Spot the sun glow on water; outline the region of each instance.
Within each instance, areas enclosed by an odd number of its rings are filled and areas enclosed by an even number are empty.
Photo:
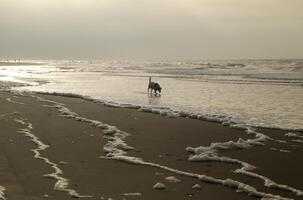
[[[130,62],[84,61],[49,61],[48,65],[34,66],[23,66],[1,67],[0,76],[4,76],[6,80],[18,80],[30,82],[37,86],[21,88],[28,90],[79,94],[113,102],[169,108],[178,111],[192,112],[204,116],[211,116],[215,118],[223,118],[230,121],[256,126],[296,129],[303,129],[303,97],[302,92],[303,78],[301,61],[277,61],[241,61],[241,63],[232,63],[228,61],[174,62],[148,62],[144,63]],[[152,76],[154,81],[159,82],[163,88],[162,95],[155,97],[146,92],[149,75]]]

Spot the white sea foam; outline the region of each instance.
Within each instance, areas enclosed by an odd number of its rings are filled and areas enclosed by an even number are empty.
[[[285,153],[289,153],[292,151],[282,149],[278,149],[273,147],[271,147],[270,150],[275,151],[279,151]]]
[[[293,139],[295,140],[291,140],[291,141],[299,143],[303,143],[303,140],[297,139]]]
[[[281,149],[278,151],[285,153],[290,153],[292,151]]]
[[[201,190],[201,185],[200,184],[196,184],[192,186],[192,188],[197,190]]]
[[[137,193],[139,192],[133,193],[134,192],[130,193],[125,193],[122,195],[127,196],[142,196],[142,193]]]
[[[5,200],[6,200],[5,195],[5,191],[6,191],[5,187],[4,187],[0,185],[0,199]]]
[[[243,140],[245,139],[240,138],[235,143],[234,141],[222,142],[211,143],[210,146],[205,147],[203,146],[197,147],[195,148],[191,147],[187,147],[186,150],[188,151],[196,154],[211,155],[211,156],[216,155],[217,151],[223,150],[234,149],[248,149],[252,147],[253,146],[265,146],[264,142],[269,141],[267,140],[272,140],[270,137],[265,135],[261,133],[256,132],[253,128],[247,127],[247,128],[246,132],[251,135],[253,134],[256,137],[252,139]]]
[[[298,196],[303,196],[303,191],[296,189],[286,185],[280,184],[277,183],[264,176],[251,172],[242,169],[238,169],[234,171],[237,173],[240,173],[248,176],[257,178],[264,181],[266,187],[275,188],[277,189],[289,191],[294,193]]]
[[[156,183],[153,187],[155,189],[160,190],[164,190],[166,188],[165,184],[164,184],[160,182]]]
[[[141,158],[133,157],[122,155],[120,156],[106,157],[102,157],[104,158],[116,160],[123,161],[133,164],[136,164],[149,166],[158,168],[172,172],[181,175],[187,176],[198,179],[199,180],[208,183],[218,184],[223,186],[235,189],[239,192],[243,192],[249,195],[255,196],[261,198],[271,198],[277,200],[289,200],[289,198],[285,198],[278,195],[271,194],[269,193],[265,193],[257,191],[255,188],[247,184],[241,183],[241,182],[230,179],[220,179],[212,177],[206,175],[202,175],[194,173],[187,172],[175,169],[162,165],[150,162],[143,161]]]
[[[100,121],[92,120],[80,116],[79,117],[77,113],[71,111],[67,108],[61,105],[56,105],[56,107],[63,117],[73,119],[77,121],[88,123],[93,126],[99,128],[101,128],[105,134],[104,138],[108,139],[108,143],[103,147],[104,151],[108,153],[108,155],[114,154],[115,155],[122,155],[126,154],[126,151],[131,150],[134,148],[130,146],[126,144],[126,143],[123,139],[129,135],[125,132],[118,129],[114,126],[109,125],[101,122]]]
[[[303,143],[303,136],[299,133],[291,132],[289,132],[284,135],[291,138],[294,138],[290,141],[298,143]]]
[[[223,156],[219,157],[221,156],[210,155],[199,154],[195,155],[191,155],[188,160],[193,162],[204,161],[213,161],[229,163],[237,164],[242,165],[245,170],[251,170],[256,168],[252,165],[245,162],[241,161],[240,160],[227,157]]]
[[[112,160],[116,160],[125,162],[133,164],[143,165],[157,168],[185,176],[192,177],[204,182],[219,184],[228,187],[233,188],[240,192],[244,192],[244,193],[262,198],[272,198],[278,200],[287,200],[290,198],[285,198],[278,195],[267,193],[259,192],[253,187],[247,184],[242,183],[231,179],[219,179],[205,175],[201,175],[172,168],[162,165],[155,163],[145,161],[141,158],[128,156],[126,151],[134,149],[131,147],[124,140],[129,134],[113,126],[100,122],[100,121],[88,119],[80,116],[66,107],[61,104],[55,104],[54,107],[57,108],[63,117],[86,123],[91,124],[89,125],[99,128],[106,132],[104,138],[108,139],[108,143],[104,146],[105,156],[101,156],[101,158]],[[245,142],[240,139],[239,144],[231,143],[234,148],[246,148],[252,145],[263,145],[262,141],[263,142],[271,138],[259,133],[255,132],[248,128],[247,133],[252,134],[254,133],[257,137],[254,139],[249,139]],[[248,169],[254,168],[252,166],[243,162],[234,160],[235,162],[240,163]],[[226,146],[224,145],[215,144],[213,148],[226,149]],[[40,96],[40,101],[45,101]],[[242,144],[247,143],[246,146]]]
[[[42,156],[40,152],[50,147],[49,146],[49,145],[44,144],[37,136],[32,133],[33,128],[32,124],[28,122],[25,118],[19,117],[20,118],[15,118],[15,121],[21,124],[26,126],[27,127],[19,130],[18,131],[18,132],[23,134],[27,137],[30,138],[31,141],[37,145],[37,149],[32,149],[35,158],[38,159],[42,160],[53,168],[55,172],[48,174],[44,175],[45,177],[49,177],[53,178],[58,181],[54,184],[54,189],[57,190],[66,192],[71,196],[77,198],[87,197],[91,197],[93,196],[85,195],[81,195],[75,190],[69,188],[69,180],[63,177],[63,171],[59,168],[57,164],[51,161],[46,157]]]
[[[134,148],[126,144],[126,143],[123,139],[127,137],[129,134],[125,132],[120,130],[114,126],[109,125],[96,120],[87,119],[87,118],[79,116],[78,114],[65,107],[64,104],[59,103],[52,101],[50,101],[46,99],[41,97],[37,97],[38,100],[41,101],[54,104],[52,107],[56,108],[61,115],[61,116],[66,118],[71,119],[82,122],[87,123],[92,126],[102,129],[102,130],[104,134],[104,138],[106,138],[108,142],[107,143],[103,148],[105,152],[106,152],[108,156],[113,155],[122,155],[126,154],[127,151],[131,150],[135,149]]]
[[[284,140],[274,140],[279,143],[286,144],[288,142]]]
[[[168,182],[175,183],[180,182],[182,181],[174,176],[170,176],[165,178]]]
[[[303,139],[303,136],[298,133],[290,132],[289,132],[285,134],[285,136],[295,138]]]
[[[226,142],[218,143],[213,143],[209,146],[203,147],[203,146],[195,148],[191,147],[187,147],[186,150],[194,154],[189,156],[189,161],[201,161],[199,162],[208,161],[213,161],[231,163],[237,164],[241,165],[241,168],[234,171],[236,173],[238,173],[263,180],[266,187],[274,188],[278,189],[285,190],[292,192],[299,196],[303,196],[303,191],[293,188],[289,186],[277,183],[264,176],[258,174],[250,171],[256,168],[255,167],[245,162],[235,159],[224,156],[218,156],[218,151],[222,150],[233,149],[247,149],[251,148],[255,145],[259,146],[264,144],[267,140],[272,140],[271,138],[261,133],[256,132],[254,129],[247,127],[247,133],[256,135],[254,139],[250,139],[244,140],[240,138],[237,142],[230,141]],[[289,150],[278,150],[285,153],[289,153]],[[276,150],[275,148],[271,150]]]
[[[24,103],[15,101],[10,98],[6,98],[7,101],[11,103],[16,104],[24,105]]]
[[[201,190],[201,185],[200,184],[196,184],[192,186],[192,188],[197,190]]]

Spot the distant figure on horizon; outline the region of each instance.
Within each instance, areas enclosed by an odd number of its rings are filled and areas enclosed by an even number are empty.
[[[162,89],[159,83],[153,82],[151,81],[151,77],[149,77],[148,91],[147,89],[148,93],[150,89],[151,92],[151,94],[153,90],[155,94],[157,94],[157,90],[160,94]]]

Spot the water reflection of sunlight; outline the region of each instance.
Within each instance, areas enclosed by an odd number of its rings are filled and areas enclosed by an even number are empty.
[[[160,105],[161,103],[161,94],[157,94],[149,93],[147,94],[148,100],[148,104],[151,105]]]
[[[15,78],[16,77],[4,76],[0,76],[0,81],[8,82],[12,82],[21,83],[29,84],[29,82]]]

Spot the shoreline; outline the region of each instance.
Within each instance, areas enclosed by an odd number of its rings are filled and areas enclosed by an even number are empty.
[[[135,148],[127,150],[127,155],[143,158],[144,160],[177,169],[224,179],[231,178],[252,185],[259,191],[296,199],[303,199],[291,192],[265,187],[263,182],[257,179],[233,173],[233,171],[239,168],[238,164],[213,161],[201,162],[191,162],[187,160],[192,153],[184,151],[188,147],[208,146],[212,143],[223,143],[227,141],[236,141],[240,138],[247,140],[254,138],[243,130],[227,127],[215,122],[211,122],[178,117],[170,118],[126,108],[109,107],[84,100],[79,98],[55,96],[38,94],[33,95],[43,98],[47,98],[50,102],[42,102],[32,97],[1,91],[0,122],[6,133],[1,134],[1,157],[8,158],[8,166],[2,169],[1,174],[11,174],[10,176],[4,175],[10,184],[0,181],[0,185],[6,188],[5,194],[8,199],[15,199],[16,193],[26,199],[30,196],[42,198],[45,194],[51,199],[65,199],[69,197],[63,191],[53,190],[54,180],[44,178],[43,174],[50,173],[51,169],[44,163],[34,158],[30,150],[33,146],[32,142],[17,134],[18,126],[13,122],[11,113],[18,112],[34,125],[33,131],[38,138],[51,147],[40,153],[58,164],[66,178],[70,181],[68,186],[81,194],[95,196],[91,199],[109,198],[120,199],[184,199],[189,198],[224,199],[256,199],[244,193],[238,193],[233,189],[216,184],[210,184],[158,168],[120,162],[99,158],[107,154],[102,149],[107,143],[104,132],[89,124],[62,117],[57,108],[50,106],[52,101],[61,103],[84,118],[96,120],[116,127],[120,130],[131,134],[125,138],[126,144]],[[301,146],[295,147],[269,140],[262,146],[254,146],[248,149],[233,149],[217,152],[218,154],[239,159],[258,167],[253,170],[278,182],[302,189],[302,177],[300,173],[303,163],[299,158],[303,151]],[[266,135],[286,140],[285,130],[266,130]],[[287,174],[282,176],[285,166],[279,164],[281,158],[294,168]],[[168,187],[162,191],[156,191],[152,186],[158,182],[162,182]],[[176,176],[182,182],[174,183],[168,182],[165,178],[170,176]],[[268,149],[271,148],[280,149],[287,148],[291,153],[285,153]],[[190,188],[196,184],[200,184],[203,189],[199,190]],[[32,175],[31,167],[37,170],[31,178],[26,177]],[[9,172],[16,169],[17,174],[7,173],[2,173],[2,171]],[[26,158],[24,162],[18,161],[19,157]],[[11,143],[15,144],[21,150],[16,150]],[[21,188],[14,192],[11,188]],[[41,186],[37,188],[37,182]],[[24,182],[29,182],[25,186]],[[23,195],[22,190],[26,191]]]
[[[111,101],[107,101],[93,98],[93,97],[78,94],[70,93],[46,92],[39,91],[33,92],[30,91],[29,93],[61,97],[81,99],[85,101],[92,102],[98,104],[102,106],[117,108],[128,109],[132,109],[141,112],[149,113],[161,116],[161,117],[178,118],[182,118],[217,123],[223,126],[226,126],[230,128],[241,129],[245,129],[249,127],[256,129],[265,130],[274,130],[278,131],[279,130],[286,131],[303,132],[303,128],[296,128],[292,129],[288,128],[272,127],[267,127],[247,125],[240,124],[232,121],[226,121],[226,117],[217,118],[219,117],[210,115],[206,116],[201,114],[196,114],[191,112],[187,112],[174,110],[168,107],[154,107],[142,105],[137,105],[126,103],[119,103]]]
[[[12,61],[14,60],[10,61],[6,62],[8,61],[0,61],[0,66],[20,66],[35,65],[43,65],[43,63],[34,62],[30,62],[16,61]]]

